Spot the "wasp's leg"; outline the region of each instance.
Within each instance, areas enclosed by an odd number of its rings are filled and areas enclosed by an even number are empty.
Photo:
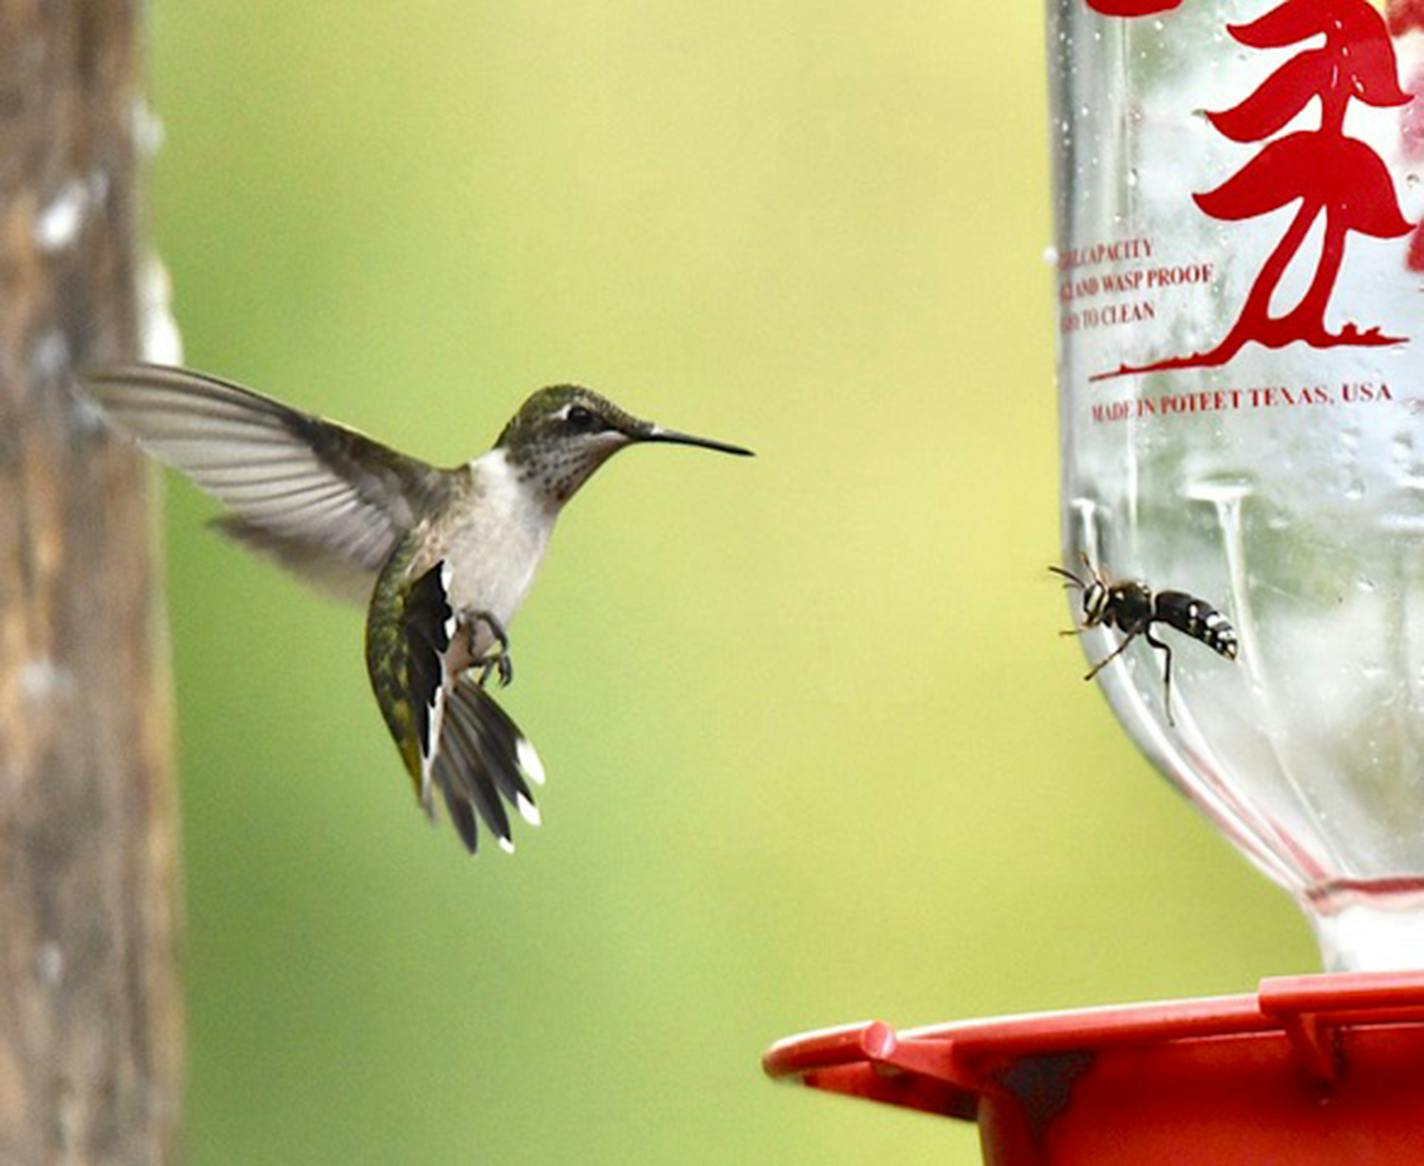
[[[1063,637],[1080,635],[1090,629],[1084,628],[1071,628],[1073,629],[1059,630],[1058,635]]]
[[[478,682],[483,688],[492,673],[497,672],[502,687],[512,683],[513,667],[508,635],[502,624],[492,613],[482,610],[462,612],[462,620],[467,627],[472,654],[477,638],[478,627],[482,623],[488,630],[496,643],[476,658],[471,667],[479,670]]]
[[[1084,680],[1091,680],[1109,663],[1122,653],[1142,629],[1138,628],[1127,634],[1121,643],[1106,657],[1093,666],[1085,676]]]
[[[1149,628],[1143,632],[1146,640],[1153,648],[1161,650],[1164,654],[1164,703],[1168,724],[1175,727],[1175,723],[1172,712],[1171,695],[1171,679],[1172,651],[1169,645],[1153,636]]]

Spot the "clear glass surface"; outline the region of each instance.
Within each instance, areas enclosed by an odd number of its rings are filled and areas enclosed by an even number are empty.
[[[1384,11],[1362,0],[1050,0],[1048,25],[1057,239],[1053,255],[1059,307],[1065,566],[1081,572],[1083,555],[1108,575],[1190,593],[1221,611],[1238,632],[1239,657],[1226,659],[1177,630],[1153,631],[1173,648],[1172,711],[1165,707],[1162,655],[1140,638],[1099,674],[1110,704],[1140,747],[1262,871],[1288,890],[1312,917],[1328,968],[1424,967],[1424,406],[1424,246],[1416,225],[1424,216],[1424,119],[1409,90],[1424,87],[1424,31],[1406,3]],[[1121,642],[1120,632],[1098,628],[1081,637],[1090,660],[1099,661]]]

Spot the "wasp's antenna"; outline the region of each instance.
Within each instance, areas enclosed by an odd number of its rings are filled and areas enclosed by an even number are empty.
[[[1048,570],[1066,579],[1065,587],[1075,587],[1080,590],[1086,590],[1086,585],[1085,581],[1072,572],[1058,566],[1050,565]]]

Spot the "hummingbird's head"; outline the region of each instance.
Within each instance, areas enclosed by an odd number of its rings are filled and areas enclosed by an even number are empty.
[[[634,443],[661,442],[698,446],[740,456],[751,456],[751,450],[674,431],[634,417],[600,394],[577,385],[560,385],[541,389],[528,398],[501,433],[495,447],[502,450],[521,480],[535,482],[543,494],[557,506],[566,502],[600,465],[619,450]]]

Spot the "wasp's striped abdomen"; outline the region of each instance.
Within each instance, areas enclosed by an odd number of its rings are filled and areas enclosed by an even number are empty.
[[[1167,590],[1155,594],[1155,618],[1200,641],[1222,656],[1232,660],[1236,658],[1238,645],[1235,631],[1229,621],[1218,611],[1201,599],[1184,592]]]

